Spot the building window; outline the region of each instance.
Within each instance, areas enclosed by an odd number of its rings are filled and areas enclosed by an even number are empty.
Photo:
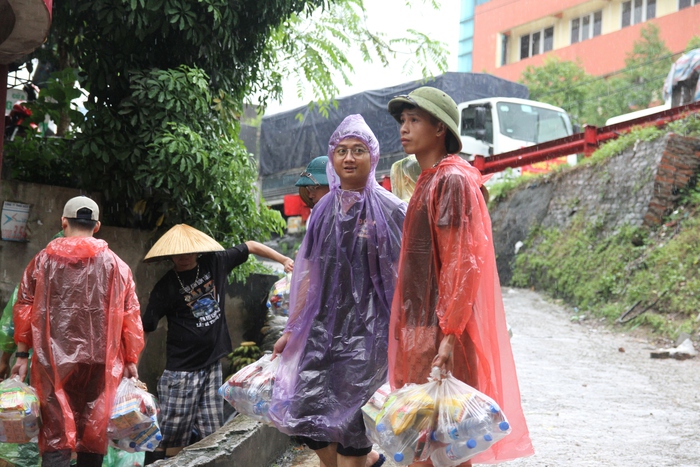
[[[501,66],[505,65],[507,64],[508,42],[509,36],[505,34],[502,35],[501,50]]]
[[[552,26],[543,30],[534,32],[532,34],[521,36],[520,41],[520,59],[523,59],[550,51],[553,49],[553,45],[554,39],[553,40],[554,30]]]
[[[690,7],[691,6],[700,4],[700,0],[679,0],[678,7],[679,10]]]
[[[656,12],[656,0],[630,0],[622,3],[622,27],[626,27],[631,25],[636,24],[655,18]]]
[[[602,11],[598,11],[578,18],[571,19],[571,43],[573,44],[601,35],[602,29]]]

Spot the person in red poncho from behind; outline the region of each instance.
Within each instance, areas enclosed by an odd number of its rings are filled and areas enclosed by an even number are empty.
[[[389,101],[388,110],[400,124],[401,142],[406,154],[414,154],[422,169],[409,204],[404,224],[398,278],[392,306],[389,335],[389,376],[392,390],[410,383],[426,383],[432,367],[439,367],[492,398],[500,405],[513,428],[509,435],[472,459],[475,463],[496,463],[534,454],[522,409],[517,378],[505,317],[496,267],[491,224],[484,196],[484,179],[480,172],[460,157],[461,144],[458,127],[459,115],[455,102],[444,92],[432,87],[420,87],[406,96],[399,96]]]
[[[55,239],[34,257],[25,270],[13,310],[17,361],[11,374],[26,377],[28,350],[33,347],[34,355],[31,370],[31,382],[39,397],[42,422],[39,439],[43,467],[66,467],[70,466],[72,450],[77,452],[77,466],[82,467],[99,467],[108,448],[107,429],[116,390],[122,377],[138,377],[137,362],[144,343],[139,304],[131,270],[108,246],[106,242],[92,237],[100,228],[98,205],[93,200],[81,195],[66,202],[61,220],[65,237]]]

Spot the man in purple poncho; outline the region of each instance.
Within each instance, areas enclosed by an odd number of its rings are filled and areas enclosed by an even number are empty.
[[[407,205],[380,186],[374,177],[379,157],[379,142],[360,115],[350,115],[340,124],[329,141],[327,173],[331,192],[322,198],[312,212],[305,237],[296,259],[290,299],[290,318],[282,336],[275,345],[275,351],[282,359],[275,383],[269,415],[282,432],[301,437],[327,467],[339,465],[364,467],[368,454],[377,457],[366,435],[360,408],[387,379],[388,324],[396,279],[402,228]],[[373,462],[380,466],[383,458]]]

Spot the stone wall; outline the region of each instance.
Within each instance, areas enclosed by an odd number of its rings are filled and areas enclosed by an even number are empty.
[[[0,241],[0,311],[4,307],[28,263],[61,229],[60,219],[65,201],[84,193],[74,189],[10,181],[0,180],[0,208],[4,201],[18,202],[30,205],[26,242]],[[227,288],[226,318],[234,346],[245,340],[258,340],[262,338],[258,333],[267,310],[266,305],[267,295],[277,276],[254,275],[244,284],[232,283]],[[150,292],[157,281],[171,266],[171,262],[142,263],[143,258],[156,239],[154,232],[114,227],[103,225],[96,236],[107,241],[111,249],[129,265],[133,272],[139,301],[143,310],[147,305]],[[140,363],[139,370],[141,379],[148,384],[150,390],[155,393],[155,382],[165,366],[165,344],[166,320],[161,320],[159,327],[149,338]],[[87,194],[100,204],[100,197],[94,194]]]
[[[700,166],[700,140],[671,134],[650,142],[638,142],[632,147],[598,164],[577,166],[538,180],[511,193],[508,198],[493,207],[491,213],[499,276],[504,284],[510,283],[518,242],[524,242],[532,228],[538,225],[548,228],[565,229],[578,213],[591,222],[601,222],[605,229],[612,232],[624,225],[641,226],[657,226],[675,208],[684,188],[693,183]]]

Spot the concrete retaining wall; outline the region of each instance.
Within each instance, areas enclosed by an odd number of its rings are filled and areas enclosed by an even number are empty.
[[[184,449],[176,456],[165,460],[158,461],[152,464],[155,467],[231,467],[235,466],[246,467],[269,467],[288,448],[290,441],[289,437],[281,433],[277,429],[266,426],[254,421],[247,417],[239,415],[213,434],[203,440]]]

